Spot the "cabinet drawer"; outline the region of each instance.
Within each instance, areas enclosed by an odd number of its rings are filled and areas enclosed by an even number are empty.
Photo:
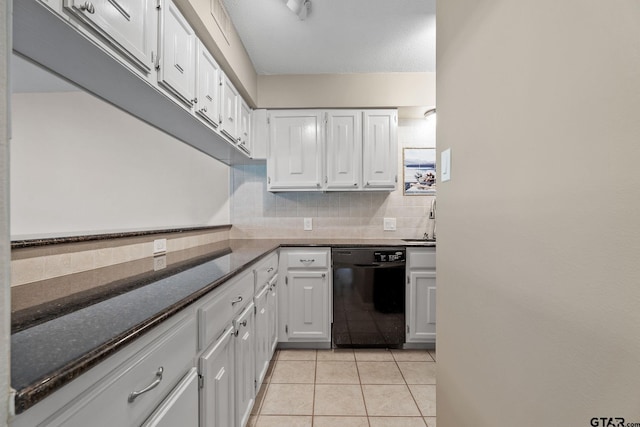
[[[255,292],[259,291],[265,284],[269,282],[272,277],[277,273],[278,263],[278,258],[277,253],[273,253],[264,260],[254,269],[255,279]]]
[[[253,276],[249,271],[238,278],[238,279],[232,286],[227,297],[227,301],[231,305],[233,317],[235,316],[247,306],[247,304],[253,301],[254,291],[254,283]]]
[[[246,273],[236,279],[232,279],[226,284],[221,286],[221,291],[213,295],[198,311],[198,351],[207,347],[218,338],[225,328],[231,323],[233,319],[249,302],[253,301],[254,289],[253,279],[251,273]]]
[[[287,254],[288,268],[312,268],[329,267],[329,252],[326,250],[310,250],[308,251],[301,251],[291,252]]]
[[[436,267],[436,254],[435,250],[411,250],[411,249],[407,251],[408,261],[408,268],[413,269],[420,269],[424,268],[435,269]]]
[[[230,304],[228,295],[231,290],[225,289],[223,284],[223,289],[212,296],[208,302],[198,309],[198,350],[202,350],[215,340],[231,322],[233,315],[232,305]]]
[[[165,333],[122,365],[112,374],[97,384],[94,389],[78,399],[70,410],[66,411],[48,425],[69,427],[102,426],[117,426],[140,425],[153,411],[187,372],[192,365],[196,346],[196,325],[195,318],[189,317]],[[131,393],[142,390],[157,382],[156,386],[135,397]],[[162,372],[160,377],[160,367]]]

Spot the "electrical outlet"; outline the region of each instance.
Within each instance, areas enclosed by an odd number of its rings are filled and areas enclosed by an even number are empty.
[[[161,255],[153,258],[154,270],[155,271],[160,270],[166,268],[167,265],[166,260],[166,255]]]
[[[167,240],[166,238],[164,239],[158,239],[154,240],[153,245],[153,255],[157,254],[166,253],[167,249]]]
[[[309,231],[310,231],[313,229],[312,224],[312,218],[304,218],[304,230]]]
[[[396,218],[384,218],[383,223],[383,227],[384,231],[395,231],[396,229]]]

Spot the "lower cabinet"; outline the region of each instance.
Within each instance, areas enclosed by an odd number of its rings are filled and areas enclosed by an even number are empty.
[[[222,335],[203,355],[199,361],[200,374],[203,378],[200,396],[200,403],[202,423],[202,427],[224,427],[235,426],[235,386],[234,348],[235,344],[235,330],[230,326]]]
[[[151,416],[141,427],[173,427],[177,426],[186,427],[199,427],[198,406],[198,374],[196,368],[192,368],[189,372]]]
[[[268,358],[270,360],[276,349],[278,342],[278,307],[277,276],[272,279],[269,289],[269,296],[267,300],[268,333]]]
[[[254,303],[250,303],[234,322],[235,332],[235,367],[236,385],[235,394],[236,400],[235,404],[236,410],[236,425],[240,427],[246,426],[248,421],[255,398],[256,392],[254,326]]]
[[[270,288],[266,284],[257,294],[254,299],[256,308],[255,313],[255,359],[256,379],[257,383],[256,388],[261,385],[267,371],[270,359],[270,350],[271,348],[269,340],[269,320],[268,303],[270,295]]]
[[[287,272],[284,278],[284,285],[280,293],[278,310],[280,317],[279,342],[306,342],[321,343],[330,342],[331,308],[330,248],[316,248],[312,250],[306,249],[286,249],[281,250],[279,270]]]
[[[406,309],[407,329],[407,335],[406,342],[411,343],[435,343],[436,337],[436,289],[435,248],[407,248],[407,280],[406,297],[407,305]]]

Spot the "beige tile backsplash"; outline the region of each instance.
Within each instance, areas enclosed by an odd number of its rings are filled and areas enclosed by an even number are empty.
[[[87,245],[78,245],[78,251],[58,253],[52,250],[46,252],[41,255],[36,254],[30,257],[17,257],[11,263],[12,287],[67,275],[151,257],[153,250],[153,240],[159,236],[149,236],[145,242],[122,245],[118,246],[118,239],[114,239],[112,247],[101,247],[93,249],[81,249]],[[226,229],[221,231],[217,230],[173,238],[167,235],[167,252],[173,252],[222,241],[229,239],[229,231]]]
[[[243,165],[232,168],[231,198],[232,238],[275,238],[284,236],[292,238],[413,238],[422,237],[426,231],[428,210],[433,196],[404,196],[401,183],[403,178],[402,149],[406,147],[435,147],[435,128],[423,120],[400,120],[398,131],[398,178],[400,182],[395,192],[330,192],[326,193],[298,192],[269,193],[266,189],[266,165]],[[383,231],[383,217],[396,217],[397,231]],[[313,221],[313,231],[303,231],[303,217],[311,217]]]

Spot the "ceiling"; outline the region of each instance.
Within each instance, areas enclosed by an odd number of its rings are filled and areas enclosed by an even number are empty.
[[[259,75],[281,74],[358,73],[391,72],[435,72],[435,0],[312,0],[311,11],[304,22],[286,7],[286,0],[224,0],[226,8]]]

